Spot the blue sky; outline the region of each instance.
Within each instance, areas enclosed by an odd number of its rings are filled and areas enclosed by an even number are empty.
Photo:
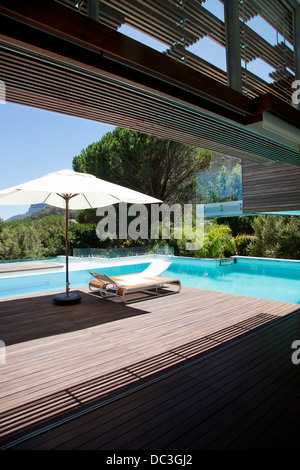
[[[114,130],[114,126],[104,124],[63,115],[28,107],[5,103],[0,105],[0,153],[1,157],[0,190],[40,177],[47,173],[68,168],[72,169],[72,161],[74,156],[79,155],[82,149],[87,147],[91,143],[101,139],[106,132]],[[194,53],[213,63],[221,69],[226,70],[226,63],[225,50],[220,46],[206,37],[190,49]],[[262,35],[272,44],[276,44],[276,37],[275,30],[265,23],[260,17],[256,17],[247,24]],[[167,46],[144,36],[144,35],[123,25],[119,31],[159,51],[167,50]],[[267,81],[270,81],[268,74],[272,69],[266,64],[258,59],[249,65],[248,69],[260,76]],[[13,215],[25,213],[29,206],[8,206],[0,205],[0,217],[5,220]],[[217,0],[209,0],[203,5],[223,21],[223,4]]]
[[[0,105],[0,127],[1,131],[0,148],[1,161],[0,190],[37,178],[54,171],[65,169],[72,169],[72,161],[74,156],[79,155],[82,149],[86,148],[89,144],[98,140],[107,132],[113,130],[114,126],[76,118],[28,107],[6,103]],[[0,217],[5,220],[13,215],[25,213],[29,206],[16,206],[0,205]]]

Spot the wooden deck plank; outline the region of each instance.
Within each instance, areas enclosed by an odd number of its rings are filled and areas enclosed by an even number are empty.
[[[84,301],[71,307],[56,306],[52,301],[52,293],[0,301],[0,317],[1,335],[6,345],[7,363],[3,368],[0,381],[1,410],[5,415],[5,440],[11,440],[15,437],[62,415],[81,409],[118,392],[171,369],[232,340],[298,310],[298,305],[183,287],[182,293],[128,305],[119,302],[101,299],[82,287],[81,292]],[[247,359],[255,364],[253,376],[243,360],[224,351],[222,361],[216,362],[213,369],[202,364],[198,368],[189,370],[188,381],[198,381],[202,393],[218,392],[221,402],[227,394],[245,393],[243,380],[244,374],[250,373],[247,383],[253,385],[267,373],[273,359],[268,348],[275,347],[279,338],[277,332],[274,337],[266,336],[267,342],[265,346],[253,337]],[[172,399],[179,413],[186,417],[186,407],[190,399],[190,389]],[[156,407],[153,399],[154,408],[148,408],[153,417],[163,404]],[[279,334],[289,336],[289,328],[283,325]],[[159,413],[157,418],[163,430],[163,413]],[[129,445],[128,435],[124,435],[122,445]],[[141,417],[138,413],[135,418],[143,429]],[[280,365],[281,356],[277,351],[274,356]],[[132,428],[133,443],[135,430],[139,427],[135,424]],[[86,445],[91,446],[96,445],[92,438]],[[210,406],[218,406],[215,399]],[[263,351],[265,360],[259,359]],[[147,446],[147,439],[140,444]],[[76,436],[78,443],[83,438]],[[97,424],[91,431],[96,432]],[[237,351],[244,351],[237,346]],[[170,415],[165,422],[170,422]],[[183,422],[188,423],[187,417]]]
[[[238,408],[238,403],[237,399],[250,388],[249,381],[244,381],[246,372],[241,371],[245,366],[245,361],[238,355],[240,363],[240,371],[235,356],[229,360],[228,356],[225,361],[223,356],[217,373],[215,361],[208,361],[209,365],[205,371],[201,366],[197,372],[197,377],[201,377],[201,381],[207,393],[209,400],[203,401],[203,396],[197,395],[200,408],[202,414],[201,418],[204,422],[205,414],[207,418],[213,413],[211,408],[224,402],[224,399],[231,391],[231,403],[234,409]],[[142,424],[139,429],[134,429],[135,438],[132,442],[131,446],[127,444],[125,449],[143,448],[147,442],[148,448],[155,449],[159,448],[163,449],[165,445],[170,444],[170,439],[174,439],[178,430],[179,436],[183,434],[185,422],[189,419],[187,427],[192,428],[191,434],[188,438],[188,442],[193,440],[193,428],[199,425],[200,420],[195,406],[186,395],[184,402],[186,407],[182,417],[178,417],[174,421],[174,415],[180,412],[179,408],[173,409],[171,415],[167,417],[160,414],[155,413],[155,420],[152,418],[152,431],[156,437],[156,442],[153,441],[153,436],[149,432],[145,437],[145,428]],[[121,448],[124,446],[124,442],[119,439],[113,443]],[[234,364],[229,368],[227,363],[231,363],[233,358]],[[240,372],[234,376],[231,370]],[[219,398],[216,394],[220,390],[222,394]],[[222,415],[220,412],[218,416],[218,421],[221,419]],[[173,446],[174,450],[182,447]],[[118,436],[118,430],[116,430],[116,436]],[[231,416],[230,412],[225,415]],[[187,391],[191,390],[189,385]],[[172,428],[172,417],[174,424]],[[242,389],[244,384],[245,390]],[[195,389],[195,383],[193,388]]]
[[[281,421],[277,421],[285,410],[291,407],[293,400],[297,396],[299,404],[299,388],[293,386],[299,383],[298,370],[288,359],[291,339],[295,332],[295,326],[299,334],[299,314],[293,318],[288,317],[285,323],[270,328],[223,351],[221,355],[217,354],[160,382],[96,411],[82,417],[74,423],[68,423],[57,430],[53,430],[32,440],[30,444],[21,444],[16,448],[54,449],[143,449],[197,449],[208,448],[225,449],[229,444],[234,448],[246,448],[252,440],[247,440],[240,446],[241,436],[246,437],[252,426],[252,439],[260,433],[260,449],[264,448],[262,437],[266,436],[265,427],[269,430],[267,442],[272,444],[272,438],[281,431]],[[230,384],[232,375],[227,366],[231,360],[240,362],[239,368],[244,377],[242,381],[238,380],[232,387],[235,393],[223,389],[224,383]],[[273,372],[263,376],[257,374],[255,364],[264,362],[260,353],[260,344],[265,344],[265,352],[269,350],[267,369],[272,365]],[[256,352],[247,360],[253,366],[245,370],[241,357],[251,351],[254,341]],[[223,362],[223,381],[214,375],[215,365]],[[280,364],[276,356],[272,362],[272,354],[276,345],[281,359]],[[293,431],[297,429],[300,420],[298,415],[293,422]],[[205,372],[215,378],[214,383],[208,384]],[[286,339],[282,341],[282,326],[286,331]],[[274,394],[274,386],[279,382],[277,389]],[[247,382],[248,377],[252,377],[252,383]],[[290,399],[284,399],[287,392]]]
[[[212,400],[212,405],[210,408],[208,401],[200,403],[200,409],[202,413],[200,420],[195,407],[190,408],[190,400],[186,400],[186,411],[181,419],[178,417],[175,421],[173,429],[168,419],[163,420],[161,416],[156,418],[156,425],[151,434],[149,433],[141,439],[141,429],[135,430],[135,435],[136,439],[132,442],[132,446],[126,444],[126,449],[142,448],[147,444],[146,448],[157,449],[163,449],[165,445],[170,446],[170,441],[179,433],[178,440],[174,442],[171,448],[175,450],[182,447],[182,436],[185,432],[183,426],[185,422],[189,419],[187,428],[191,431],[187,434],[185,444],[189,449],[202,448],[204,439],[201,435],[201,440],[195,447],[190,443],[194,440],[196,435],[195,428],[202,424],[201,431],[208,442],[215,439],[222,420],[222,414],[229,422],[228,428],[221,428],[220,434],[234,438],[230,431],[236,421],[240,421],[232,414],[237,412],[238,407],[244,410],[245,415],[240,418],[243,423],[250,415],[252,418],[251,408],[246,408],[245,403],[249,404],[245,394],[248,388],[253,391],[249,386],[249,382],[242,379],[236,383],[231,371],[223,364],[224,377],[227,379],[227,386],[230,385],[230,390],[224,388],[224,384],[215,373],[216,370],[212,363],[210,366],[213,381],[207,381],[201,369],[201,375],[202,379],[209,387],[216,386],[218,390],[222,390],[225,394],[218,399]],[[203,424],[204,420],[208,422],[208,430],[211,426],[211,437]],[[262,389],[262,378],[256,376],[257,384]],[[255,397],[262,401],[260,394],[256,393]],[[241,384],[245,385],[246,390],[242,391]],[[227,396],[231,391],[231,400],[228,400]],[[232,390],[236,390],[237,394],[232,395]],[[239,401],[244,395],[244,400],[239,403]],[[276,363],[277,370],[281,366]],[[210,389],[215,396],[215,393],[211,387]],[[157,437],[153,441],[153,435]],[[236,364],[233,369],[236,370]],[[217,413],[213,410],[219,410]]]

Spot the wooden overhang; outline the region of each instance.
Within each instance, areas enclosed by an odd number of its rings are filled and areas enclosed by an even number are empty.
[[[293,50],[295,41],[293,33],[293,10],[296,6],[288,8],[285,0],[247,0],[240,3],[239,13],[240,43],[240,51],[241,61],[246,65],[242,70],[243,92],[253,97],[269,92],[290,103],[293,91],[291,84],[295,78],[295,63]],[[227,47],[225,29],[225,22],[205,8],[206,0],[191,0],[178,2],[177,0],[152,0],[148,2],[144,0],[100,0],[99,5],[99,12],[95,13],[99,22],[116,30],[122,25],[125,24],[157,40],[167,48],[165,52],[173,57],[175,48],[176,60],[184,61],[184,64],[197,69],[206,74],[207,70],[201,60],[195,61],[188,48],[205,37],[220,45],[220,49]],[[277,44],[273,45],[248,26],[247,21],[259,14],[276,32]],[[247,64],[258,58],[275,70],[271,78],[275,81],[270,83],[247,71]],[[60,3],[76,9],[83,15],[88,15],[88,1],[56,0]],[[280,43],[278,34],[282,35]]]
[[[1,30],[0,35],[1,78],[6,84],[6,101],[128,128],[193,145],[256,161],[281,161],[300,166],[299,147],[290,145],[274,136],[270,137],[260,133],[256,124],[262,122],[264,113],[268,112],[298,129],[300,128],[299,111],[274,95],[268,93],[253,99],[202,73],[148,47],[53,0],[42,2],[35,0],[20,1],[14,0],[2,0],[0,7]]]

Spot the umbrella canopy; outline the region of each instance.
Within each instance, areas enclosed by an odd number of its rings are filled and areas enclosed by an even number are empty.
[[[13,205],[43,203],[61,208],[66,209],[66,293],[58,295],[54,297],[55,302],[64,305],[80,301],[81,297],[77,294],[70,294],[69,289],[68,258],[68,232],[69,210],[74,210],[104,207],[121,202],[125,202],[135,204],[148,204],[161,202],[161,201],[133,190],[99,179],[92,175],[83,173],[76,172],[67,169],[48,174],[40,178],[0,191],[0,204],[7,205]]]
[[[66,208],[65,200],[65,196],[69,195],[69,209],[74,210],[103,207],[120,202],[136,203],[145,204],[161,202],[159,200],[130,189],[99,179],[92,175],[83,173],[76,172],[67,169],[48,174],[40,178],[0,191],[0,204],[13,205],[43,203],[62,208]]]

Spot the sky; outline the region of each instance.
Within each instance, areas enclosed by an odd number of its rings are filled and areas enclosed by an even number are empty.
[[[0,190],[41,177],[48,173],[65,169],[72,169],[72,159],[90,144],[99,140],[106,133],[113,130],[114,126],[104,124],[28,107],[6,103],[0,105],[0,151],[1,159]],[[0,217],[5,220],[11,216],[27,212],[29,206],[16,206],[0,205]]]
[[[0,190],[41,177],[48,173],[64,169],[72,169],[72,159],[90,144],[101,139],[104,134],[113,130],[114,126],[37,109],[3,102],[0,106],[0,155],[1,161],[0,184]],[[189,50],[222,69],[226,71],[226,61],[225,50],[213,41],[204,37],[200,42],[192,46]],[[276,37],[275,30],[265,23],[259,16],[246,23],[272,44],[276,44]],[[122,26],[119,31],[161,52],[167,49],[166,45],[149,38],[135,30],[126,26]],[[273,70],[259,58],[248,65],[248,69],[270,83],[269,73]],[[16,206],[0,205],[0,218],[5,220],[14,215],[27,213],[29,206]],[[223,20],[223,4],[218,0],[208,0],[202,5]]]

